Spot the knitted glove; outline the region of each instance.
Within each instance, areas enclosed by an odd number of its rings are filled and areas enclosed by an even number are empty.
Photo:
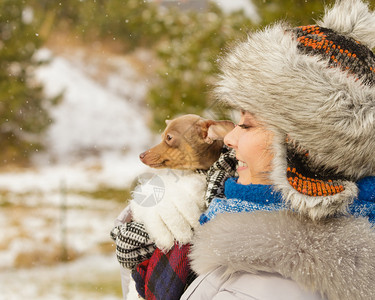
[[[153,170],[157,180],[150,179],[146,182],[141,183],[136,189],[137,193],[133,192],[133,199],[130,203],[134,220],[143,224],[151,239],[161,251],[167,251],[173,247],[175,241],[181,244],[185,244],[191,241],[193,234],[193,229],[199,225],[199,218],[204,209],[204,194],[206,186],[205,176],[191,171],[167,170],[161,170],[157,172]],[[146,200],[151,198],[158,201],[146,203]],[[158,186],[152,186],[152,182],[158,182]],[[145,198],[144,203],[138,200]],[[151,193],[155,193],[155,197],[153,198]]]
[[[130,269],[134,269],[137,265],[146,260],[150,258],[156,247],[151,241],[145,229],[143,224],[133,222],[118,225],[112,229],[111,234],[111,238],[115,241],[116,245],[116,255],[119,262],[124,268]]]
[[[223,146],[222,153],[219,158],[210,168],[207,173],[207,178],[206,176],[207,184],[207,189],[205,195],[205,201],[206,207],[208,207],[213,198],[225,198],[224,191],[224,184],[227,178],[236,176],[236,169],[238,161],[237,162],[235,151],[227,146]]]

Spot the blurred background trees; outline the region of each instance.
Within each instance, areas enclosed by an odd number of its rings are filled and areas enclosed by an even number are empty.
[[[43,106],[44,98],[42,92],[42,87],[33,81],[32,70],[39,64],[33,59],[33,55],[43,42],[38,35],[38,26],[34,20],[32,9],[24,4],[25,1],[17,0],[2,0],[0,3],[0,128],[1,164],[11,163],[15,161],[22,162],[26,161],[29,153],[39,148],[37,136],[47,127],[49,121],[47,112]]]
[[[211,105],[209,93],[217,68],[217,62],[221,55],[232,41],[245,37],[248,30],[259,28],[277,20],[287,19],[293,24],[310,24],[321,15],[324,3],[334,3],[327,0],[253,0],[261,21],[256,24],[242,11],[227,14],[211,1],[203,10],[181,10],[176,7],[160,7],[160,1],[130,0],[68,0],[60,1],[38,0],[0,0],[0,140],[1,146],[0,165],[18,159],[26,162],[29,154],[41,147],[37,138],[52,121],[47,113],[53,99],[45,99],[42,88],[33,79],[33,70],[39,63],[35,58],[36,51],[50,38],[64,32],[74,36],[89,46],[98,41],[102,43],[116,43],[116,50],[126,54],[141,48],[146,48],[153,53],[159,64],[146,101],[152,112],[151,128],[158,130],[164,126],[164,120],[182,113],[214,114],[221,118],[223,111],[215,111],[215,107]]]
[[[322,14],[324,9],[323,4],[331,5],[335,2],[332,0],[323,1],[309,0],[303,0],[299,1],[293,0],[266,0],[264,1],[256,1],[258,9],[263,25],[265,25],[275,21],[276,20],[286,20],[293,25],[296,26],[308,24],[314,24],[316,19],[318,19]]]

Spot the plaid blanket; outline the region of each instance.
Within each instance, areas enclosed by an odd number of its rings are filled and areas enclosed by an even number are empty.
[[[186,287],[194,278],[189,266],[188,255],[190,247],[190,243],[180,246],[176,242],[174,246],[168,253],[163,253],[158,247],[154,252],[151,258],[138,265],[136,269],[132,272],[132,276],[135,282],[137,291],[139,295],[147,300],[160,300],[158,299],[168,300],[179,299],[183,293]]]

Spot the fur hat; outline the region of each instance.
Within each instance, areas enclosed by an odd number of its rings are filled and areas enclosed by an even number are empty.
[[[271,179],[276,189],[281,191],[285,199],[294,209],[315,219],[346,212],[347,206],[357,194],[356,179],[375,174],[375,56],[371,50],[375,45],[375,14],[369,11],[368,5],[359,0],[337,1],[331,9],[327,9],[322,20],[315,25],[292,28],[281,22],[249,35],[246,41],[239,42],[222,61],[220,78],[215,89],[216,97],[233,107],[248,111],[275,133],[273,169]]]

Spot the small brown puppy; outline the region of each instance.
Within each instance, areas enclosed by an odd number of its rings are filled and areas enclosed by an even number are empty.
[[[154,147],[140,154],[140,158],[143,163],[153,168],[166,168],[188,170],[208,169],[219,157],[223,146],[223,139],[226,134],[235,127],[232,121],[217,121],[204,119],[197,115],[189,114],[170,120],[166,120],[167,126],[162,135],[162,142]]]

